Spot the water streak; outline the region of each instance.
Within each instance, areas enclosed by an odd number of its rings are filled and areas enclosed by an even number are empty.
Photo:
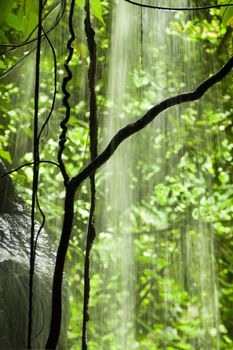
[[[211,174],[205,168],[213,143],[205,128],[205,108],[211,106],[212,99],[210,94],[204,99],[194,104],[174,108],[163,114],[146,129],[125,142],[114,157],[102,171],[103,183],[100,213],[104,213],[99,219],[99,241],[93,251],[100,259],[99,267],[93,263],[93,277],[98,279],[99,287],[98,291],[103,297],[93,313],[93,324],[97,322],[99,337],[93,335],[93,340],[103,349],[143,349],[148,348],[159,349],[186,343],[187,349],[219,349],[219,310],[215,270],[214,243],[213,230],[207,218],[199,212],[200,203],[206,200],[212,190]],[[174,20],[179,21],[177,14],[136,8],[120,1],[113,11],[111,55],[108,90],[109,108],[104,123],[106,143],[116,131],[130,121],[134,120],[149,108],[164,98],[179,92],[191,90],[215,68],[210,55],[208,66],[201,63],[205,54],[202,47],[186,37],[181,37],[174,29]],[[179,6],[191,6],[193,1],[182,0]],[[172,2],[164,1],[164,6],[169,6]],[[218,90],[213,94],[218,100]]]

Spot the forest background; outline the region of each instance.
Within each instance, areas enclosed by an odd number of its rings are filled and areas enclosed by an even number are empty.
[[[142,200],[131,210],[131,217],[135,264],[137,268],[135,304],[135,339],[131,341],[135,349],[191,349],[190,340],[195,339],[198,333],[203,338],[201,324],[195,313],[196,301],[190,299],[187,290],[178,286],[170,296],[170,302],[177,311],[169,321],[161,322],[159,315],[165,313],[162,309],[164,277],[167,261],[161,253],[157,271],[151,268],[151,259],[156,259],[151,248],[155,244],[150,227],[158,227],[158,217],[166,227],[155,232],[167,235],[171,253],[175,255],[176,248],[170,234],[177,235],[176,224],[170,231],[164,222],[172,217],[172,223],[185,222],[188,211],[193,220],[202,220],[210,225],[214,233],[214,237],[219,303],[221,321],[216,330],[213,326],[208,331],[213,338],[219,336],[222,350],[233,348],[233,322],[232,318],[233,286],[232,281],[233,271],[232,226],[233,204],[232,169],[233,128],[232,121],[232,80],[229,76],[221,84],[221,95],[218,99],[222,106],[211,103],[206,108],[204,121],[199,119],[196,105],[189,105],[182,117],[186,124],[187,133],[184,156],[180,158],[177,175],[168,177],[155,186],[147,206],[145,199],[148,195],[141,184]],[[38,7],[30,0],[0,1],[0,41],[1,45],[0,76],[1,95],[0,110],[0,157],[9,171],[24,164],[33,162],[33,126],[34,104],[33,87],[35,83],[35,60]],[[59,124],[64,118],[65,110],[61,88],[65,74],[64,63],[67,57],[66,43],[70,35],[67,23],[69,7],[63,3],[47,0],[43,9],[43,30],[46,34],[42,40],[39,106],[39,127],[43,128],[40,137],[40,159],[57,163],[58,143],[60,133]],[[90,161],[89,99],[88,70],[90,60],[84,27],[84,1],[77,0],[75,4],[75,27],[74,52],[69,66],[74,76],[69,84],[71,113],[66,146],[63,157],[67,172],[72,177]],[[186,11],[177,13],[167,29],[167,35],[172,40],[178,36],[202,46],[204,55],[195,72],[195,80],[200,82],[210,75],[203,75],[203,64],[213,60],[216,68],[220,68],[233,53],[233,7],[212,9],[190,13]],[[98,230],[91,257],[94,272],[91,272],[90,321],[88,327],[89,350],[95,350],[101,345],[101,349],[119,349],[111,330],[118,327],[117,316],[109,326],[108,306],[119,282],[121,272],[104,280],[102,276],[104,270],[108,269],[114,259],[105,249],[112,238],[111,232],[101,232],[101,219],[104,209],[97,205],[95,214]],[[86,181],[79,190],[76,201],[72,235],[67,256],[66,269],[70,295],[70,316],[68,336],[70,348],[79,350],[83,331],[84,265],[86,250],[86,237],[90,208],[90,185]],[[100,149],[105,143],[104,119],[109,118],[109,104],[106,95],[108,81],[112,11],[114,2],[93,0],[91,4],[91,16],[96,34],[97,54],[97,64],[95,89],[97,97]],[[45,227],[52,245],[57,246],[61,231],[65,190],[59,167],[41,163],[40,167],[38,193],[41,208],[46,218]],[[139,66],[131,76],[131,82],[139,91],[138,96],[128,96],[128,108],[125,113],[132,116],[134,120],[143,114],[154,93],[155,85],[143,67]],[[144,156],[138,146],[138,157],[135,168],[140,167],[141,178],[131,174],[136,189],[140,182],[151,177],[156,168],[169,161],[180,152],[180,140],[171,145],[171,132],[163,134],[158,129],[156,137],[157,143],[166,144],[166,153],[156,165],[152,158],[144,162]],[[11,174],[18,193],[31,207],[33,169],[29,165]],[[179,69],[176,76],[172,75],[164,88],[164,95],[168,97],[180,92]],[[103,176],[96,174],[96,202],[104,203]],[[200,138],[199,131],[204,122],[212,146],[203,153],[206,138]],[[211,178],[212,191],[203,194],[205,178]],[[218,4],[224,1],[202,1],[201,5]],[[163,243],[157,240],[158,250],[164,251]],[[40,210],[36,210],[37,221],[42,222]],[[198,167],[200,181],[194,181]],[[157,310],[151,317],[150,310]],[[99,322],[100,313],[102,318],[101,328]],[[157,291],[155,279],[160,286]],[[49,114],[53,104],[53,114]],[[120,290],[117,299],[121,298]]]

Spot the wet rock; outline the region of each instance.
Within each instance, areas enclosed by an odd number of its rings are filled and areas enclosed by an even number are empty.
[[[27,345],[28,305],[28,298],[30,243],[30,233],[31,223],[30,212],[22,200],[17,195],[13,184],[8,176],[0,180],[0,194],[1,198],[0,205],[0,350],[15,349],[26,349]],[[51,293],[52,279],[55,257],[55,253],[48,241],[46,232],[42,228],[38,241],[36,253],[33,296],[33,328],[32,341],[34,349],[43,349],[45,345],[49,331],[51,303]],[[64,316],[63,323],[63,329],[58,348],[60,350],[66,350],[66,327],[67,321]],[[0,177],[4,172],[4,166],[0,161]],[[39,224],[36,224],[36,232],[38,232]],[[65,303],[68,298],[64,297]]]

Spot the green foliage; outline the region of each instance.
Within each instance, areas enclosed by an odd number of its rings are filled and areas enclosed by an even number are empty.
[[[14,36],[16,36],[17,40],[26,39],[32,31],[37,25],[37,7],[33,2],[29,1],[24,1],[2,0],[0,6],[0,22],[1,26],[0,37],[1,43],[6,44],[10,43]]]
[[[221,15],[222,21],[225,26],[229,26],[233,27],[233,6],[229,6],[229,7],[221,9]],[[218,0],[219,5],[225,2],[222,0]],[[226,3],[229,4],[233,4],[232,0]]]
[[[231,82],[227,80],[222,85],[223,96],[216,101],[215,111],[211,102],[214,96],[209,96],[204,106],[199,109],[194,103],[179,111],[179,118],[174,118],[174,112],[169,112],[168,118],[171,128],[165,132],[161,126],[156,129],[153,138],[147,136],[146,130],[139,135],[136,147],[138,158],[131,170],[132,185],[136,192],[140,182],[140,201],[130,211],[129,219],[133,238],[133,248],[137,273],[134,282],[136,286],[134,325],[136,330],[135,339],[129,339],[131,348],[142,350],[160,349],[207,350],[199,348],[198,339],[210,338],[209,349],[213,348],[219,335],[222,350],[232,349],[233,329],[232,316],[233,288],[232,284],[233,264],[232,241],[233,200],[232,169],[233,130],[232,119],[233,112],[231,98],[233,91]],[[2,97],[0,107],[0,158],[11,168],[32,160],[33,81],[29,82],[33,75],[32,60],[28,59],[22,67],[16,70],[1,83]],[[117,306],[112,305],[112,296],[121,282],[120,270],[113,274],[111,269],[118,257],[108,253],[112,248],[112,226],[105,232],[101,232],[101,224],[92,258],[92,264],[99,267],[92,274],[90,307],[89,342],[90,350],[101,349],[121,349],[112,333],[119,325],[121,291],[117,291]],[[72,60],[71,67],[74,78],[69,86],[71,93],[71,115],[64,159],[70,176],[74,176],[89,160],[89,137],[86,71],[88,60],[87,47],[84,35],[79,33],[74,45],[76,54]],[[209,321],[210,315],[205,313],[201,304],[190,292],[192,285],[196,272],[192,266],[188,267],[188,273],[184,280],[172,278],[184,272],[179,264],[179,272],[174,268],[178,261],[186,261],[185,246],[187,241],[194,250],[194,240],[202,239],[195,225],[198,221],[206,227],[209,234],[214,236],[218,275],[221,322],[217,330]],[[70,319],[69,338],[70,348],[79,350],[82,324],[83,277],[83,264],[85,252],[86,227],[88,219],[90,192],[87,182],[76,196],[74,229],[67,260],[67,273],[70,292]],[[155,79],[138,64],[129,72],[131,83],[138,91],[138,96],[132,96],[130,92],[125,97],[127,102],[124,112],[134,120],[155,103],[162,89],[168,96],[191,87],[174,67],[186,64],[192,71],[192,64],[183,57],[174,58],[169,67],[159,60],[162,48],[155,48],[150,53],[161,69]],[[190,49],[201,43],[204,50],[194,79],[198,82],[207,75],[202,63],[208,60],[210,54],[214,53],[225,58],[225,52],[218,52],[228,27],[232,26],[233,7],[226,9],[211,11],[206,18],[178,14],[167,30],[167,35],[174,40],[174,47],[181,36],[191,43]],[[63,211],[64,189],[63,182],[58,169],[50,165],[40,164],[39,202],[46,215],[46,227],[54,246],[59,238]],[[37,24],[37,9],[34,3],[29,1],[0,1],[0,43],[19,42],[25,40]],[[110,3],[93,0],[90,5],[96,28],[98,48],[97,96],[99,108],[99,119],[108,118],[106,106],[112,102],[106,100],[106,84],[104,67],[108,64],[109,46],[108,28]],[[41,159],[56,161],[60,131],[59,124],[64,117],[64,109],[62,102],[61,84],[64,73],[63,63],[67,54],[62,42],[61,31],[57,30],[51,36],[52,41],[61,43],[58,55],[58,90],[56,106],[47,130],[42,135],[40,146]],[[43,43],[40,94],[40,127],[49,113],[53,91],[53,67],[48,44]],[[32,169],[28,167],[13,175],[18,191],[30,205]],[[99,315],[106,319],[111,305],[117,317],[105,323],[102,330],[99,325]],[[141,151],[142,142],[155,152],[148,152],[147,161]],[[187,222],[187,213],[190,213],[190,227],[185,238],[182,228]],[[97,180],[99,201],[103,196],[101,186],[103,179],[98,175]],[[160,176],[161,181],[148,191],[147,183]],[[80,17],[84,6],[84,0],[77,0],[76,5]],[[22,54],[16,52],[13,58],[6,53],[7,60],[16,62]],[[164,173],[164,163],[171,164],[172,172]],[[164,81],[165,72],[169,69],[175,73],[167,74],[168,80]],[[165,298],[169,314],[163,309]],[[66,41],[65,23],[61,24]],[[5,62],[1,60],[1,68],[5,69]],[[106,215],[111,213],[111,208],[106,208]],[[101,215],[102,207],[96,216]]]
[[[91,8],[91,12],[98,20],[104,24],[103,13],[102,5],[101,4],[101,0],[91,0],[90,3]],[[83,9],[85,4],[85,0],[76,0],[76,4],[81,8]]]

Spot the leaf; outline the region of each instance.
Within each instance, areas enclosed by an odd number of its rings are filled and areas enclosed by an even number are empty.
[[[92,0],[90,1],[91,9],[91,13],[104,24],[104,21],[102,15],[102,9],[101,0]]]
[[[78,7],[83,8],[84,8],[85,2],[85,0],[76,0],[76,3]]]
[[[78,42],[77,38],[73,43],[73,45],[75,49],[75,53],[82,58],[83,58],[87,57],[88,53],[88,49],[86,45],[83,43],[78,43]]]
[[[220,13],[222,17],[222,23],[227,26],[233,26],[233,6],[231,6],[222,8],[221,9]],[[224,1],[220,0],[222,1],[218,1],[219,4],[224,3],[226,2]],[[233,0],[230,0],[229,3],[229,4],[233,4]]]
[[[0,149],[0,158],[1,158],[5,159],[8,163],[12,164],[12,161],[11,156],[9,152],[10,151],[7,151]]]
[[[191,349],[190,345],[185,343],[181,343],[181,342],[177,344],[179,348],[180,349],[184,350],[188,350]]]
[[[9,43],[9,41],[7,37],[4,32],[0,29],[0,44],[5,44]]]
[[[10,13],[6,20],[7,24],[11,27],[19,31],[22,31],[22,22],[19,18],[19,17],[12,13]]]
[[[9,12],[8,10],[5,20],[6,24],[10,27],[13,28],[18,31],[22,32],[27,37],[37,25],[38,16],[37,13],[37,7],[34,2],[28,1],[27,1],[26,5],[23,4],[18,8],[17,13],[13,13],[13,11]]]
[[[21,14],[23,15],[24,24],[23,22],[23,31],[26,37],[28,36],[37,25],[38,19],[38,5],[34,5],[36,4],[32,1],[27,1],[27,6],[25,7],[26,11],[25,14]]]
[[[5,23],[8,16],[11,12],[13,4],[13,0],[0,0],[0,24]]]
[[[6,67],[5,63],[3,62],[5,61],[0,60],[0,69],[5,69]]]
[[[104,21],[102,14],[102,7],[101,0],[90,0],[90,6],[92,15],[102,22],[102,24],[105,24]],[[76,0],[77,7],[84,8],[85,4],[85,0]]]

